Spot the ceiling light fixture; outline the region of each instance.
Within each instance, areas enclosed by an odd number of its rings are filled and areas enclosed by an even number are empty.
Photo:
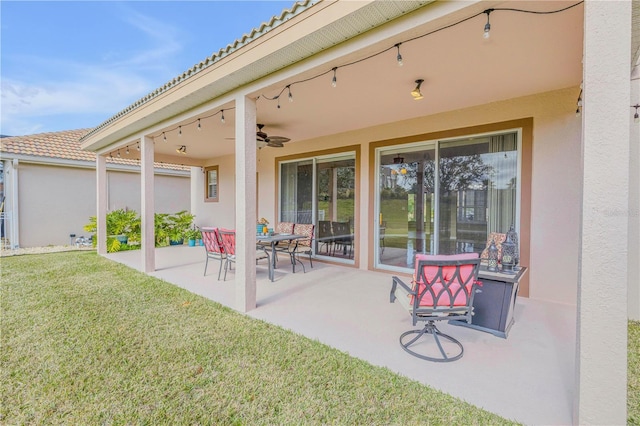
[[[423,96],[420,89],[421,85],[424,81],[423,79],[417,79],[419,80],[415,80],[416,85],[415,89],[411,91],[411,95],[413,96],[414,100],[418,100],[423,99]]]
[[[184,154],[186,154],[186,147],[187,146],[184,145],[180,146],[180,147],[176,149],[176,152]]]

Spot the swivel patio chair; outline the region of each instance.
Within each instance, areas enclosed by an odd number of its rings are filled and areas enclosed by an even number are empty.
[[[454,361],[462,357],[464,350],[462,344],[454,338],[441,332],[436,325],[437,321],[463,320],[471,323],[473,312],[473,300],[480,284],[477,280],[480,263],[478,253],[466,253],[455,255],[430,255],[418,254],[415,258],[415,273],[413,283],[409,286],[396,276],[392,277],[392,286],[390,294],[391,304],[397,299],[411,314],[413,325],[424,322],[423,328],[410,330],[400,335],[400,343],[403,349],[410,354],[422,359],[437,362],[447,362]],[[438,352],[421,337],[431,335],[436,343]]]
[[[210,227],[202,227],[201,230],[203,240],[206,253],[206,260],[204,274],[206,276],[209,258],[220,262],[218,280],[220,279],[223,264],[226,260],[226,257],[222,243],[218,234],[218,229]]]
[[[231,269],[231,265],[236,262],[237,258],[236,253],[236,235],[235,230],[230,230],[219,228],[218,232],[225,254],[225,265],[224,270],[225,272],[223,282],[226,278],[227,270]],[[256,246],[256,263],[262,259],[267,259],[269,271],[269,277],[272,277],[272,264],[270,260],[270,257],[266,249],[262,246]]]

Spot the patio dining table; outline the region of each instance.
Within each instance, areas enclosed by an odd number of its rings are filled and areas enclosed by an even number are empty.
[[[282,234],[264,235],[257,235],[256,238],[257,242],[266,243],[270,244],[272,253],[271,258],[272,266],[270,269],[270,274],[269,278],[273,283],[274,279],[274,271],[276,267],[276,246],[278,242],[285,241],[291,241],[299,239],[306,238],[304,235],[292,234]]]

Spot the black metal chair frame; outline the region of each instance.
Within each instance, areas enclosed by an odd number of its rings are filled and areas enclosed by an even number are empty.
[[[396,291],[401,289],[414,298],[409,308],[414,326],[421,322],[426,323],[422,329],[409,330],[401,335],[399,340],[402,347],[405,351],[419,358],[436,362],[450,362],[461,358],[464,351],[462,344],[454,338],[441,332],[436,325],[436,321],[444,321],[461,320],[471,323],[473,312],[473,300],[480,284],[477,279],[480,265],[480,258],[475,259],[441,260],[419,260],[417,268],[418,274],[416,281],[424,284],[415,284],[412,288],[396,276],[392,277],[392,285],[389,302],[393,303],[396,299]],[[411,347],[424,335],[432,335],[442,356],[438,357],[430,356],[415,351]],[[440,338],[452,343],[457,347],[455,353],[448,355],[443,347]],[[464,306],[453,306],[458,295],[464,295]],[[436,272],[430,282],[427,278],[426,271],[429,267]],[[462,274],[460,269],[465,266],[472,268],[470,272]],[[427,306],[423,301],[427,296],[431,296],[431,301]],[[451,267],[456,269],[451,275]]]

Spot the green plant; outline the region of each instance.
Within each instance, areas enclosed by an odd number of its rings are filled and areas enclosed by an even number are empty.
[[[178,241],[184,239],[186,233],[189,229],[195,216],[187,211],[184,210],[177,213],[168,215],[167,217],[168,233],[169,239],[173,241]]]
[[[107,213],[106,220],[106,232],[108,237],[119,235],[127,236],[129,243],[139,243],[141,239],[141,219],[134,210],[118,209]],[[88,223],[82,228],[86,231],[92,233],[93,240],[93,244],[97,245],[97,220],[96,216],[91,216]],[[107,242],[108,248],[108,252],[120,251],[122,244],[113,243],[110,238]]]
[[[194,240],[199,239],[201,238],[201,234],[199,230],[194,228],[191,228],[186,231],[185,232],[184,237],[189,240]]]

